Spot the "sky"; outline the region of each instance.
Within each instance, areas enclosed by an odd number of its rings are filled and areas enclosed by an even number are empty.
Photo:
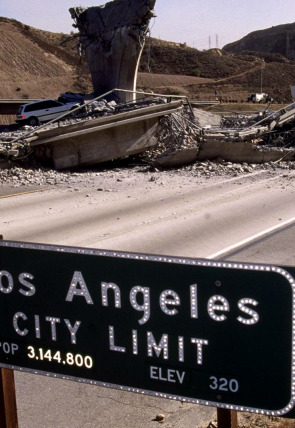
[[[277,25],[295,22],[295,0],[285,0],[281,2],[277,0],[163,0],[157,0],[155,10],[158,17],[151,21],[151,36],[163,40],[183,43],[201,50],[217,47],[221,48],[226,44],[236,41],[253,31],[264,29]],[[67,34],[74,30],[72,26],[73,22],[68,10],[70,7],[81,6],[89,7],[105,4],[107,1],[95,0],[79,0],[80,2],[73,0],[1,0],[0,7],[0,16],[16,19],[21,22],[39,29]]]

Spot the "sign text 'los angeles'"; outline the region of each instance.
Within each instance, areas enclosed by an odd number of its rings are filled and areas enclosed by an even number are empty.
[[[0,366],[36,372],[106,386],[209,405],[216,405],[246,411],[260,410],[272,415],[282,415],[289,412],[294,404],[293,326],[294,308],[294,279],[285,269],[262,265],[252,265],[146,255],[0,241]]]

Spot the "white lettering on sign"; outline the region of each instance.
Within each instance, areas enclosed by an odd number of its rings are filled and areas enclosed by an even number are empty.
[[[167,368],[165,368],[154,366],[150,366],[150,378],[155,380],[159,380],[172,383],[177,383],[177,382],[181,384],[183,383],[186,372],[184,371],[180,372],[180,371]]]
[[[0,342],[0,347],[5,354],[10,354],[14,355],[19,349],[19,346],[17,344],[13,343],[4,342]]]
[[[222,314],[223,315],[218,315],[217,316],[216,311],[221,312],[229,312],[230,310],[229,302],[222,296],[221,296],[215,295],[217,296],[213,296],[209,299],[207,307],[209,316],[214,320],[219,322],[227,319],[226,315]],[[215,304],[219,302],[220,304]]]
[[[25,336],[29,334],[30,330],[27,328],[28,324],[28,318],[26,314],[22,312],[17,312],[13,317],[13,326],[16,333],[21,336]],[[81,321],[77,321],[73,324],[67,319],[63,319],[64,322],[70,334],[70,340],[72,344],[76,344],[77,340],[76,336],[78,329],[81,325]],[[46,316],[45,321],[50,324],[50,328],[51,338],[52,341],[56,341],[58,337],[57,336],[57,324],[61,324],[61,319],[56,317],[50,317]],[[39,315],[34,315],[34,331],[35,337],[39,339],[41,338],[40,317]],[[43,325],[43,329],[46,329],[46,324],[45,327]]]
[[[184,362],[184,337],[180,336],[178,338],[178,358],[180,362]]]
[[[77,271],[75,271],[68,292],[66,299],[66,301],[71,302],[73,301],[73,297],[76,296],[83,296],[88,304],[93,304],[93,302],[88,289],[86,285],[86,283],[81,272]]]
[[[129,290],[129,303],[134,310],[142,313],[137,322],[140,326],[149,322],[152,313],[151,302],[155,302],[155,295],[151,301],[152,293],[158,293],[158,302],[160,310],[167,316],[177,317],[181,311],[181,299],[179,294],[172,289],[158,290],[146,286],[136,285]],[[206,299],[204,303],[198,297],[198,283],[189,285],[187,295],[191,319],[197,321],[201,314],[207,313],[210,319],[218,323],[226,322],[230,317],[232,305],[224,295],[214,295]],[[79,301],[94,305],[95,299],[99,298],[99,293],[91,296],[82,272],[75,270],[65,301],[72,302],[75,296],[85,297]],[[127,303],[123,298],[120,286],[112,282],[102,281],[100,285],[101,289],[101,307],[120,309]],[[257,300],[246,296],[235,303],[242,314],[235,317],[236,322],[243,324],[246,328],[259,323],[259,313],[252,308],[259,304]],[[169,337],[167,333],[156,339],[152,331],[146,332],[147,356],[161,358],[169,360]],[[188,341],[196,347],[196,365],[203,365],[204,347],[209,345],[209,341],[204,338],[185,338],[185,336],[177,336],[177,353],[179,362],[185,362],[185,353]],[[115,341],[115,326],[111,325],[109,329],[109,350],[116,352],[130,352],[134,355],[139,355],[139,344],[138,331],[134,329],[131,332],[131,348],[120,342],[120,337],[116,337],[119,344]],[[67,325],[72,337],[73,344],[75,339],[75,333],[78,323],[73,326]],[[56,322],[51,320],[52,340],[56,339]],[[36,337],[40,338],[40,330],[36,320]],[[18,334],[27,334],[25,329],[18,328]],[[203,310],[198,310],[201,305]],[[204,312],[204,306],[208,310]]]
[[[149,321],[151,314],[151,296],[152,290],[148,287],[143,287],[139,285],[132,287],[129,293],[129,300],[132,308],[139,312],[143,313],[138,322],[141,326]],[[207,312],[210,318],[217,322],[222,322],[227,320],[230,312],[230,304],[226,297],[219,295],[214,295],[207,300]],[[85,281],[82,272],[75,271],[66,298],[66,302],[72,302],[75,295],[84,297],[87,304],[94,304],[93,300]],[[170,316],[177,316],[181,310],[175,307],[181,307],[181,301],[178,293],[173,290],[162,290],[159,296],[159,305],[164,314]],[[249,326],[259,323],[259,314],[248,306],[257,306],[258,302],[250,297],[246,297],[239,300],[237,305],[241,312],[247,315],[247,318],[241,315],[236,318],[239,323]],[[109,293],[111,292],[113,296],[111,305],[118,309],[122,309],[121,291],[120,287],[116,284],[112,282],[103,282],[101,284],[101,303],[103,307],[109,307]],[[190,315],[192,319],[199,319],[199,313],[198,284],[192,284],[189,288],[190,310]],[[6,277],[7,286],[3,290],[4,294],[12,291],[12,279],[9,272],[2,271],[3,277]],[[31,295],[35,290],[32,284],[25,282],[26,277],[22,276],[20,281],[28,287],[31,286],[26,294]],[[184,358],[180,355],[180,361]],[[25,276],[30,274],[21,274]]]
[[[45,317],[46,321],[50,322],[51,326],[51,332],[52,340],[55,341],[57,340],[56,333],[56,323],[60,323],[60,318],[52,317]]]
[[[203,363],[203,345],[209,345],[209,344],[208,340],[203,339],[199,339],[193,338],[191,340],[192,343],[197,345],[197,363],[198,365],[202,365]]]
[[[197,284],[194,284],[190,286],[190,294],[191,312],[191,318],[196,319],[198,318],[198,309],[197,290]]]
[[[32,281],[34,278],[34,276],[29,273],[21,273],[18,278],[20,283],[21,284],[27,288],[28,289],[21,289],[18,291],[22,294],[26,296],[32,296],[34,295],[36,290],[34,285],[27,281],[28,279]]]
[[[179,306],[180,304],[180,300],[179,296],[175,291],[171,290],[166,290],[161,293],[159,301],[160,301],[160,306],[162,310],[165,314],[173,316],[177,314],[178,314],[178,310],[174,308],[175,309],[171,309],[167,308],[167,304],[169,306]]]
[[[149,287],[137,285],[131,288],[129,295],[129,301],[133,309],[142,313],[142,317],[138,321],[139,325],[143,325],[149,321],[151,314],[151,293],[156,292]],[[207,312],[210,318],[217,322],[223,322],[227,320],[230,314],[230,304],[226,297],[219,295],[214,295],[207,300]],[[65,299],[68,302],[72,302],[75,296],[83,296],[87,304],[94,304],[93,296],[90,293],[83,275],[81,271],[75,271]],[[112,306],[118,309],[122,309],[121,289],[116,283],[103,281],[100,285],[101,287],[101,305],[104,307]],[[160,292],[159,297],[159,307],[165,315],[172,316],[176,316],[180,313],[181,300],[179,294],[173,290],[169,289]],[[239,300],[237,306],[242,313],[247,315],[247,318],[241,315],[236,318],[238,322],[248,326],[254,325],[259,322],[259,314],[250,307],[257,306],[258,302],[255,299],[246,297]],[[200,303],[198,297],[198,284],[191,284],[189,288],[190,313],[191,319],[199,319],[199,307]],[[11,276],[8,272],[2,271],[4,277],[6,277],[6,288],[4,285],[3,292],[6,293],[11,292],[13,285]],[[20,282],[29,288],[27,295],[32,295],[35,290],[34,286],[26,281],[26,277],[22,275]],[[25,276],[31,274],[21,274]],[[111,300],[109,295],[111,293]]]
[[[157,356],[158,358],[163,350],[163,357],[164,359],[168,359],[168,336],[167,334],[163,334],[159,344],[157,344],[154,337],[152,332],[147,332],[147,342],[148,356],[151,357],[153,356],[153,350],[154,350]]]
[[[249,325],[253,325],[259,322],[259,316],[257,312],[247,307],[250,305],[255,306],[259,305],[258,304],[256,300],[248,298],[243,298],[245,299],[242,299],[238,302],[238,306],[241,311],[247,314],[250,318],[244,319],[246,318],[240,317],[242,316],[237,317],[237,320],[243,324]]]
[[[5,294],[9,294],[13,289],[14,284],[13,281],[12,275],[8,272],[4,270],[0,272],[0,291]],[[5,281],[6,283],[4,286]],[[6,278],[6,281],[5,280]]]
[[[146,355],[151,358],[157,357],[165,360],[169,360],[169,347],[178,347],[178,362],[184,362],[184,336],[179,336],[176,338],[164,333],[158,342],[151,331],[146,333]],[[129,349],[128,344],[124,343],[119,345],[115,340],[115,326],[109,326],[109,349],[112,351],[125,353]],[[196,360],[198,365],[202,365],[203,363],[204,346],[209,345],[209,341],[205,339],[195,338],[190,338],[189,343],[196,345]],[[131,337],[132,352],[134,356],[139,354],[138,343],[138,330],[132,330]],[[189,354],[191,354],[191,349],[189,349]]]
[[[108,306],[108,291],[109,289],[113,290],[115,299],[115,307],[117,308],[121,308],[121,294],[120,289],[116,284],[112,283],[108,283],[102,282],[101,285],[102,305],[104,306]]]
[[[71,335],[71,342],[72,344],[76,344],[76,334],[81,324],[81,321],[76,321],[73,327],[71,323],[68,319],[64,319],[64,321]]]
[[[41,337],[40,323],[40,319],[39,315],[35,315],[34,317],[35,323],[35,332],[36,338],[40,339]]]
[[[19,328],[18,322],[19,318],[24,319],[22,320],[27,320],[27,316],[23,313],[22,312],[18,312],[14,315],[13,320],[13,325],[16,332],[18,334],[21,336],[24,336],[28,334],[29,330],[25,328],[26,329],[23,329]]]
[[[20,273],[18,277],[18,280],[20,284],[26,288],[21,288],[19,289],[19,293],[23,294],[25,296],[29,297],[34,295],[36,290],[34,285],[27,280],[29,280],[33,281],[34,277],[32,274],[28,273]],[[9,294],[13,291],[14,287],[15,284],[12,275],[7,271],[4,270],[0,271],[0,291],[4,294]]]
[[[188,315],[197,322],[200,316],[207,313],[210,319],[218,323],[224,322],[230,317],[231,309],[228,299],[222,295],[214,295],[206,299],[204,303],[198,297],[198,283],[189,285],[187,289],[182,289],[182,300],[179,293],[171,289],[158,290],[147,286],[137,285],[129,289],[129,299],[122,300],[122,292],[120,286],[114,282],[100,281],[101,292],[91,295],[82,271],[74,271],[71,281],[66,293],[65,301],[70,303],[74,301],[82,304],[93,305],[100,299],[101,307],[106,308],[110,307],[120,310],[125,305],[129,303],[134,310],[141,313],[137,321],[139,325],[144,325],[151,319],[152,302],[156,302],[155,296],[157,292],[158,300],[158,308],[164,316],[177,317],[181,311],[185,293],[187,297],[184,307],[190,311]],[[122,344],[120,335],[115,337],[115,326],[111,325],[108,330],[110,351],[125,353],[130,352],[134,355],[139,355],[140,351],[139,343],[145,343],[144,352],[147,357],[154,358],[170,359],[170,355],[174,355],[182,364],[185,360],[185,352],[190,356],[192,351],[189,346],[195,345],[196,357],[196,364],[203,365],[205,347],[209,345],[209,341],[204,338],[200,338],[180,336],[170,336],[166,333],[154,335],[152,331],[145,331],[146,339],[139,339],[140,330],[131,329],[131,345]],[[61,336],[61,329],[65,328],[69,335],[70,344],[77,344],[77,335],[81,325],[81,321],[51,316],[29,315],[18,310],[13,317],[12,322],[14,330],[19,336],[34,335],[36,339],[44,339],[49,335],[52,341],[56,342]],[[31,297],[35,295],[37,290],[34,277],[31,273],[25,272],[20,273],[15,277],[4,268],[0,273],[0,294],[9,295],[15,291],[26,297]],[[257,324],[260,318],[258,313],[255,309],[260,303],[251,297],[244,297],[235,302],[231,302],[231,306],[237,305],[240,315],[236,316],[235,320],[247,328]],[[169,350],[172,345],[174,347],[173,352]],[[168,381],[172,381],[168,374]]]
[[[141,325],[145,323],[149,320],[150,316],[150,289],[147,287],[136,286],[131,289],[130,294],[130,301],[131,305],[135,310],[144,312],[143,313],[143,317],[138,321],[140,325]],[[143,297],[143,303],[142,305],[138,304],[137,299],[138,292],[139,293],[141,293]]]
[[[239,384],[237,380],[235,379],[231,379],[229,380],[225,378],[218,378],[214,376],[211,376],[210,379],[211,383],[209,385],[210,389],[228,392],[229,391],[234,393],[238,392],[239,388]]]
[[[125,347],[117,346],[115,344],[115,339],[114,328],[113,326],[109,326],[109,340],[110,350],[112,351],[121,352],[125,353],[126,352],[126,348]]]

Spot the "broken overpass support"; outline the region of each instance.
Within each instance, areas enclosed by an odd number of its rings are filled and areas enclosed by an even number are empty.
[[[153,10],[156,0],[114,0],[101,6],[86,8],[79,7],[71,8],[70,12],[80,32],[80,43],[85,52],[93,83],[94,92],[94,96],[97,96],[115,88],[126,89],[131,91],[135,91],[138,66],[144,45],[145,37],[147,33],[150,20],[155,15]],[[132,100],[134,96],[132,93],[126,93],[120,97],[123,102],[127,102]]]
[[[34,135],[23,141],[30,145],[35,151],[35,156],[41,160],[51,160],[56,169],[72,168],[79,166],[91,165],[141,153],[156,146],[157,142],[154,135],[158,124],[159,118],[181,110],[184,107],[182,101],[173,101],[169,103],[155,104],[150,106],[116,114],[76,123],[65,126],[46,129],[46,128],[35,131]]]

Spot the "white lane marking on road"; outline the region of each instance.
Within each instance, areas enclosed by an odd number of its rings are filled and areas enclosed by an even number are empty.
[[[206,257],[208,259],[214,259],[220,256],[237,249],[251,242],[268,235],[269,234],[295,222],[295,217],[291,218],[278,224],[260,232],[236,243],[221,250]]]

